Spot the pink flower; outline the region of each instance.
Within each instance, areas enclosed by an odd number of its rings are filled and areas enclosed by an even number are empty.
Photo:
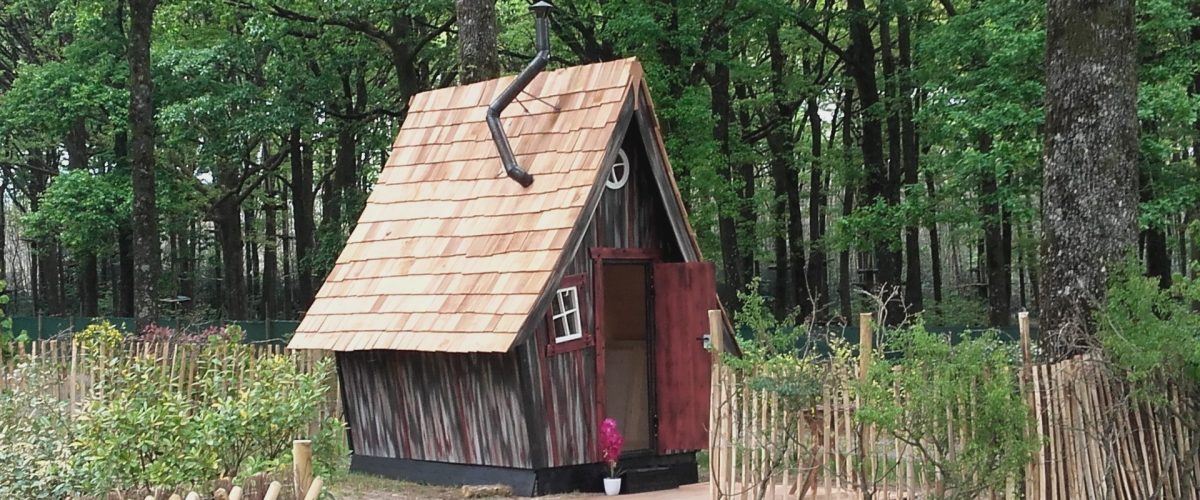
[[[610,472],[610,477],[615,477],[616,466],[624,440],[617,427],[616,421],[611,418],[607,418],[602,421],[599,431],[599,438],[600,452],[602,460],[608,464]]]

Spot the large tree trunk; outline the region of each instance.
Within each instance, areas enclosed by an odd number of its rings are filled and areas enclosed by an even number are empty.
[[[307,310],[314,297],[313,278],[311,272],[310,254],[315,244],[313,173],[311,157],[311,146],[302,142],[300,127],[293,127],[291,133],[291,146],[290,150],[292,199],[295,237],[295,269],[297,288],[295,307],[301,311]]]
[[[222,281],[220,289],[224,319],[236,320],[247,319],[247,302],[245,278],[243,270],[243,246],[241,212],[233,197],[225,197],[214,209],[214,221],[221,253],[221,271]]]
[[[129,113],[130,153],[133,197],[132,218],[134,277],[134,315],[138,332],[154,321],[157,311],[156,285],[161,269],[155,185],[155,141],[153,92],[150,55],[151,31],[157,0],[128,0],[130,20],[128,34],[128,62],[130,69],[130,98]]]
[[[806,116],[809,122],[811,141],[811,155],[809,197],[809,237],[811,242],[806,277],[813,313],[823,319],[828,302],[829,290],[827,271],[827,256],[823,239],[825,230],[825,209],[827,197],[821,164],[822,149],[821,122],[817,100],[809,97],[806,107]]]
[[[934,301],[940,303],[943,298],[943,267],[941,255],[940,233],[936,217],[932,213],[926,215],[930,218],[927,227],[930,243],[931,265],[931,282]],[[924,178],[927,196],[931,201],[936,200],[936,187],[931,174],[926,171]]]
[[[844,321],[850,321],[852,312],[851,295],[850,259],[851,248],[844,248],[839,252],[838,269],[838,284],[839,312]],[[846,88],[841,105],[843,118],[841,140],[843,157],[849,161],[853,144],[852,130],[853,126],[852,113],[854,97],[852,89]],[[844,182],[841,212],[843,218],[849,217],[853,212],[856,187],[849,182]]]
[[[264,231],[262,285],[261,290],[261,315],[263,319],[269,321],[277,316],[277,294],[278,266],[277,251],[278,241],[277,218],[278,200],[274,176],[269,176],[265,179],[267,196],[264,205]]]
[[[883,127],[879,113],[873,111],[880,100],[875,70],[875,58],[871,30],[868,22],[872,17],[867,11],[864,0],[847,0],[851,43],[848,54],[847,68],[855,83],[858,94],[862,133],[860,142],[865,172],[865,199],[859,204],[869,206],[880,201],[891,206],[893,178],[883,158]],[[882,292],[886,296],[899,282],[899,268],[895,253],[889,246],[893,238],[881,237],[874,242],[873,255],[876,272],[872,292]],[[899,310],[902,305],[894,301],[888,303],[888,322],[900,321],[902,315]]]
[[[899,93],[894,52],[890,28],[892,15],[890,2],[882,2],[879,7],[879,36],[882,74],[885,97],[884,101],[885,125],[887,144],[886,173],[886,182],[883,187],[884,197],[888,205],[895,206],[900,202],[899,187],[903,172],[903,156],[901,132],[901,117],[899,103],[903,98]],[[889,241],[888,250],[889,254],[887,262],[892,268],[881,268],[881,282],[896,286],[901,284],[901,267],[903,256],[899,250],[893,250]],[[902,296],[893,310],[900,312],[906,303]],[[886,238],[890,240],[894,236],[889,234]],[[892,317],[892,322],[899,319]]]
[[[787,223],[776,228],[774,236],[775,242],[776,280],[775,293],[777,317],[782,318],[796,306],[800,306],[801,319],[806,317],[809,310],[809,292],[804,273],[805,261],[803,219],[800,210],[800,190],[798,174],[794,164],[792,146],[793,140],[792,121],[796,113],[796,107],[785,102],[786,57],[779,36],[779,29],[776,24],[768,33],[768,48],[772,71],[770,85],[774,100],[773,117],[778,123],[767,139],[771,157],[771,173],[775,190],[774,220]]]
[[[734,183],[735,175],[731,139],[731,124],[734,119],[734,113],[731,97],[731,78],[729,65],[722,61],[714,64],[714,70],[709,77],[709,83],[711,87],[711,100],[715,121],[713,135],[718,145],[722,160],[728,166],[718,169],[725,182]],[[745,269],[739,238],[738,221],[730,213],[741,213],[741,203],[749,200],[735,198],[731,200],[724,200],[738,206],[737,211],[722,207],[718,219],[718,225],[725,282],[733,289],[739,291],[743,290],[748,280],[749,270]],[[721,39],[717,44],[719,50],[728,50],[728,32],[717,36]]]
[[[131,229],[121,228],[118,232],[118,274],[119,290],[117,294],[117,308],[116,312],[118,316],[128,318],[134,317],[135,306],[134,301],[134,264],[133,235]]]
[[[984,232],[983,256],[984,282],[983,290],[988,303],[988,324],[994,328],[1009,325],[1008,317],[1010,306],[1010,298],[1008,282],[1010,277],[1006,270],[1002,217],[999,196],[998,179],[994,171],[985,167],[980,179],[981,215]],[[983,132],[978,139],[978,148],[981,153],[986,154],[990,153],[992,148],[992,136]]]
[[[255,211],[250,209],[243,209],[243,224],[244,266],[247,307],[246,319],[252,318],[251,311],[258,309],[248,304],[253,304],[254,299],[258,297],[258,284],[259,272],[258,248],[255,235],[256,217]]]
[[[63,301],[60,301],[61,292],[59,248],[57,240],[47,240],[45,241],[30,241],[30,248],[34,261],[31,276],[35,300],[35,312],[55,315],[64,313]],[[40,206],[40,198],[48,187],[51,177],[48,173],[57,166],[57,158],[51,160],[45,151],[35,150],[30,152],[29,161],[34,168],[28,181],[30,211],[37,211]]]
[[[920,189],[918,176],[919,170],[919,153],[918,136],[915,119],[913,79],[911,74],[912,64],[910,13],[905,2],[901,2],[897,18],[899,62],[898,98],[900,102],[903,182],[907,195],[915,195]],[[918,312],[924,309],[923,295],[919,221],[911,221],[905,229],[905,299],[911,312]]]
[[[1138,139],[1136,108],[1136,38],[1134,28],[1134,4],[1132,0],[1097,2],[1078,0],[1049,0],[1047,12],[1046,116],[1041,258],[1042,265],[1041,312],[1042,343],[1047,352],[1060,357],[1095,345],[1092,313],[1106,297],[1106,270],[1116,268],[1136,243],[1138,190],[1137,163]]]
[[[468,84],[491,79],[498,77],[500,68],[498,53],[498,35],[496,13],[496,0],[456,0],[456,16],[458,24],[458,50],[461,84]]]
[[[0,181],[0,280],[4,280],[5,284],[0,291],[7,291],[11,292],[10,277],[8,272],[7,259],[7,204],[6,200],[8,188],[8,179],[6,175],[1,183]]]
[[[97,255],[93,252],[86,252],[81,255],[77,255],[79,262],[78,292],[80,303],[79,313],[87,317],[98,317],[98,306],[99,284]],[[64,143],[68,158],[68,168],[73,171],[87,169],[89,163],[88,144],[89,136],[85,121],[81,118],[75,118],[72,122]]]

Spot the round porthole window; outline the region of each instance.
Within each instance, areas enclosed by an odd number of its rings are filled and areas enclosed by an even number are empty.
[[[606,181],[606,187],[614,190],[622,188],[627,182],[629,177],[630,165],[628,157],[624,150],[620,149],[617,157]]]

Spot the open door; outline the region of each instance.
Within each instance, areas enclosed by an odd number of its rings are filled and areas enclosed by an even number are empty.
[[[715,266],[710,262],[688,262],[684,263],[655,263],[654,268],[655,342],[655,379],[657,410],[657,450],[660,454],[704,449],[708,446],[707,430],[709,407],[711,358],[704,345],[704,337],[708,332],[708,311],[718,307],[715,282]]]

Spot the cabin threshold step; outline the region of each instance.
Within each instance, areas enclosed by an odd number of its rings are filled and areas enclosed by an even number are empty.
[[[670,467],[645,467],[624,470],[621,493],[637,493],[675,489],[680,486],[678,478]]]

